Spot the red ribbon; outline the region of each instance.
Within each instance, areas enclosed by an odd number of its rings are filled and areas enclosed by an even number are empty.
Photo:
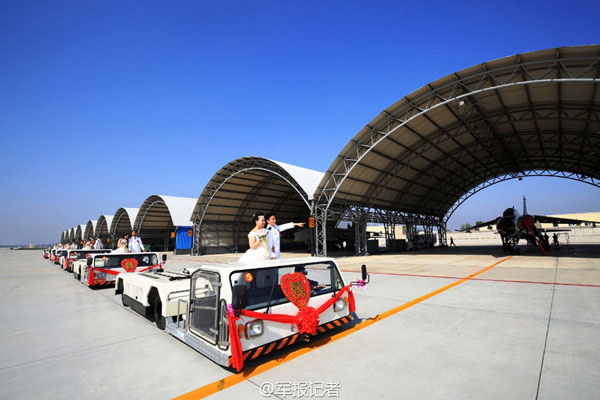
[[[88,278],[88,282],[89,286],[94,284],[93,272],[95,271],[102,272],[107,274],[116,276],[117,275],[124,272],[115,271],[111,269],[106,269],[94,267],[88,267],[90,268],[90,272]],[[144,272],[150,269],[161,266],[161,264],[155,264],[137,271],[132,271],[135,272]]]
[[[315,334],[319,323],[319,315],[334,304],[346,291],[348,294],[349,308],[350,312],[355,312],[355,301],[353,293],[351,289],[351,285],[347,285],[316,309],[312,307],[308,306],[298,312],[295,316],[283,314],[267,314],[244,309],[240,310],[240,315],[258,319],[290,324],[294,324],[298,327],[299,333]],[[233,309],[228,309],[228,315],[229,331],[232,359],[232,366],[239,372],[243,367],[244,362],[241,347],[240,339],[237,331],[236,320],[240,318],[235,316]]]

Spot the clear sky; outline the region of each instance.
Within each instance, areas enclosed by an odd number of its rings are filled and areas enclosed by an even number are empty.
[[[1,1],[0,10],[0,244],[56,242],[62,231],[104,214],[112,214],[119,206],[138,207],[150,193],[197,198],[208,181],[221,166],[238,157],[256,155],[324,171],[347,142],[382,110],[427,83],[467,67],[512,54],[554,47],[600,43],[599,1],[544,2],[326,1]],[[496,216],[507,206],[520,205],[523,193],[531,199],[530,212],[545,213],[600,211],[600,189],[559,179],[533,179],[502,184],[477,194],[457,211],[449,226]]]

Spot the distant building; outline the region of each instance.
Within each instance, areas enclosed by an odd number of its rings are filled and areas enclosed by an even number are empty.
[[[30,244],[29,243],[28,248],[32,249],[35,248],[35,244]]]
[[[367,227],[366,231],[372,233],[371,237],[372,236],[379,236],[385,238],[385,229],[384,225],[367,225]],[[396,239],[401,239],[405,237],[406,235],[406,227],[403,225],[396,225],[395,228],[395,235]]]
[[[590,212],[586,213],[562,214],[552,215],[548,215],[552,217],[575,219],[593,221],[597,223],[596,226],[600,228],[600,212]],[[590,222],[579,225],[563,224],[555,224],[547,223],[541,224],[541,228],[546,228],[557,227],[561,228],[581,226],[582,227],[586,226],[591,227],[594,225]]]
[[[561,214],[547,215],[550,217],[565,218],[592,221],[596,222],[596,226],[600,228],[600,212],[590,212],[586,213]],[[555,227],[559,228],[578,227],[593,227],[593,222],[588,222],[580,225],[562,224],[556,224],[548,223],[536,224],[536,226],[543,228],[550,228]],[[481,231],[496,231],[496,225],[492,224],[475,230]]]

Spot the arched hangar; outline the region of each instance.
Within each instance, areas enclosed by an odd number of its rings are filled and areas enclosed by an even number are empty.
[[[139,211],[139,208],[120,208],[115,212],[110,224],[109,232],[112,240],[111,248],[116,248],[119,239],[126,234],[130,233],[132,231],[135,220]]]
[[[83,240],[86,227],[86,225],[78,225],[75,229],[74,240],[79,248],[83,247],[83,245],[85,241]]]
[[[197,199],[160,195],[151,195],[144,201],[137,214],[134,224],[134,228],[143,239],[144,245],[150,245],[153,250],[160,251],[174,251],[178,254],[189,254],[191,249],[192,239],[192,227],[191,216]]]
[[[106,249],[111,247],[112,238],[110,236],[110,228],[112,221],[114,217],[113,215],[100,215],[97,221],[98,221],[96,226],[94,238],[102,240]]]
[[[83,232],[83,238],[84,242],[90,239],[96,238],[95,237],[95,233],[98,220],[89,220],[87,223]]]
[[[210,180],[195,203],[192,218],[194,225],[194,245],[193,254],[206,254],[228,252],[241,252],[248,248],[247,234],[254,226],[251,220],[252,215],[258,211],[266,213],[274,212],[280,222],[306,221],[310,215],[315,191],[323,176],[321,172],[259,157],[243,157],[226,164]],[[289,233],[286,238],[288,246],[310,247],[310,236],[307,229],[301,232]]]
[[[331,164],[315,195],[317,254],[327,254],[327,220],[343,217],[354,220],[361,240],[357,244],[362,252],[366,251],[366,235],[363,230],[368,221],[383,222],[388,227],[398,223],[407,224],[409,237],[415,234],[414,226],[421,225],[430,234],[436,226],[439,232],[441,244],[445,244],[446,222],[459,205],[479,190],[502,181],[531,176],[551,176],[572,179],[600,187],[600,45],[557,48],[510,56],[474,66],[439,79],[404,97],[383,111],[351,139]]]

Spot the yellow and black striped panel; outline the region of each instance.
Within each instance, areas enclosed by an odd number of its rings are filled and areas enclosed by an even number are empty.
[[[257,358],[262,355],[266,355],[274,351],[276,351],[288,346],[294,345],[302,334],[294,334],[296,335],[289,336],[277,341],[272,342],[254,349],[249,350],[243,353],[243,361],[252,360]],[[350,315],[324,324],[319,326],[316,333],[311,336],[313,336],[335,329],[344,325],[353,320],[353,317]],[[231,355],[229,358],[229,366],[231,366]]]
[[[101,282],[97,282],[92,286],[95,287],[104,287],[114,285],[115,281],[103,281]]]

